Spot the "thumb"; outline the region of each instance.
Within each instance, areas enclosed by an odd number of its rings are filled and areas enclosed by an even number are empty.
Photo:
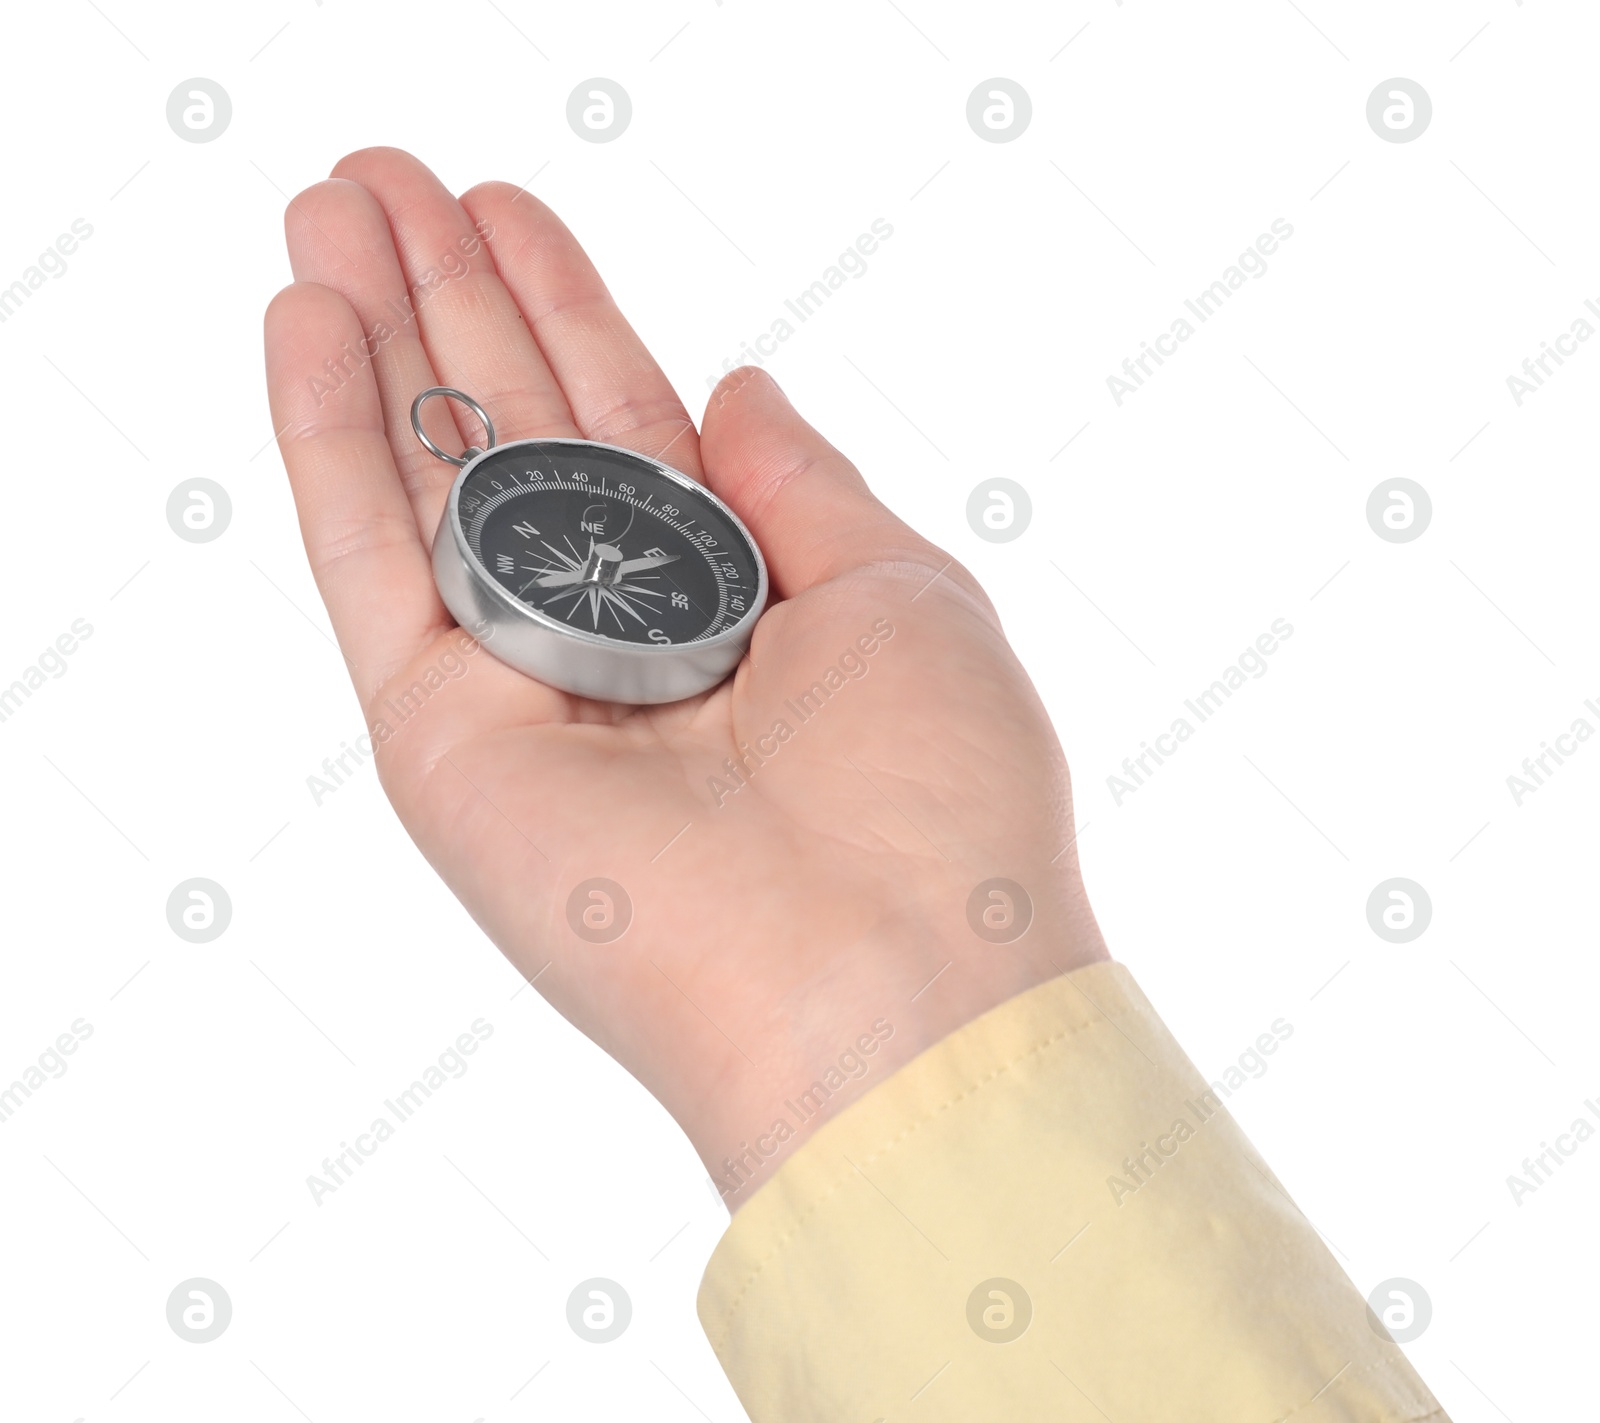
[[[873,495],[855,467],[798,414],[771,376],[757,367],[738,367],[713,390],[702,424],[700,449],[708,483],[740,516],[761,546],[777,596],[787,598],[851,570],[873,563],[903,561],[940,567],[948,558],[903,522]]]

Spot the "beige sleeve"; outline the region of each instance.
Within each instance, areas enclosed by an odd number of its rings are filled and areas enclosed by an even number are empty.
[[[973,1021],[913,1061],[819,1129],[738,1212],[707,1267],[697,1307],[710,1341],[754,1423],[973,1423],[984,1419],[1192,1423],[1447,1423],[1444,1413],[1396,1345],[1378,1333],[1364,1301],[1158,1018],[1124,967],[1102,962],[1034,988]]]

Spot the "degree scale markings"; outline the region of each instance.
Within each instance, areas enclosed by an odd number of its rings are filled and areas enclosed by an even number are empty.
[[[480,496],[467,512],[474,516],[473,523],[480,529],[486,517],[502,504],[521,494],[532,494],[552,489],[579,492],[591,490],[584,482],[567,482],[556,474],[553,483],[547,483],[541,478],[528,485],[519,484],[499,491],[494,496]],[[722,548],[709,533],[702,536],[712,538],[710,543],[699,542],[700,536],[689,537],[689,526],[697,522],[695,518],[686,516],[682,523],[671,517],[655,514],[660,522],[686,536],[694,549],[702,554],[728,556],[728,551]],[[647,509],[653,499],[653,494],[641,503],[633,497],[619,492],[608,496],[642,510]],[[748,591],[748,585],[741,582],[727,582],[725,586]]]

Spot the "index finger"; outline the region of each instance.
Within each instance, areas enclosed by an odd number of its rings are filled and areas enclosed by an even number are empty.
[[[696,428],[668,379],[618,307],[589,257],[559,217],[531,193],[503,182],[486,182],[461,195],[461,205],[478,224],[500,277],[514,298],[585,439],[618,445],[661,460],[697,480],[704,480]]]

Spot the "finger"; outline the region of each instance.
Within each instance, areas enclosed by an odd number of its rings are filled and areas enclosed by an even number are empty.
[[[354,311],[365,334],[365,343],[337,353],[316,379],[335,401],[356,369],[369,362],[381,404],[385,431],[424,542],[432,540],[456,468],[427,453],[410,425],[410,406],[418,392],[440,383],[423,346],[414,313],[417,296],[409,289],[383,208],[363,186],[347,179],[329,179],[300,193],[285,212],[285,229],[292,269],[298,282],[317,283],[340,294]],[[465,439],[449,402],[436,399],[424,407],[423,422],[431,438],[443,448],[457,450],[482,440],[470,415]]]
[[[909,527],[872,495],[856,468],[798,414],[771,377],[757,367],[741,367],[728,374],[713,391],[702,424],[700,449],[711,488],[731,505],[750,528],[765,556],[776,592],[786,598],[853,569],[881,563],[912,562],[940,569],[948,557]]]
[[[377,389],[370,369],[358,369],[336,398],[319,398],[313,383],[325,374],[323,362],[347,342],[353,346],[362,332],[357,316],[340,294],[314,284],[295,284],[277,294],[264,317],[266,360],[272,417],[296,502],[308,558],[364,709],[390,674],[451,619],[436,594],[428,559],[390,451]]]
[[[526,191],[506,183],[490,182],[471,189],[460,199],[466,212],[486,236],[497,270],[521,310],[585,437],[633,449],[664,461],[696,478],[701,478],[699,443],[690,417],[662,371],[616,305],[596,269],[570,231],[550,209]]]
[[[498,442],[541,436],[575,437],[579,434],[559,385],[495,269],[494,262],[462,206],[430,170],[411,155],[392,148],[370,148],[347,156],[336,165],[333,176],[355,180],[368,190],[384,210],[407,285],[416,292],[415,307],[422,341],[440,383],[462,389],[480,402],[495,423]]]

